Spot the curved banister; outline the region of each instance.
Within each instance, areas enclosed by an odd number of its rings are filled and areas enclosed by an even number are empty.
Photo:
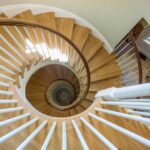
[[[110,122],[109,119],[104,118],[95,112],[100,112],[112,115],[119,117],[128,119],[141,122],[142,123],[148,123],[150,122],[147,118],[135,117],[125,113],[129,112],[118,112],[105,109],[102,109],[101,106],[106,105],[116,105],[121,107],[128,108],[138,109],[139,103],[134,102],[121,102],[122,98],[128,98],[138,96],[145,96],[149,94],[149,90],[150,86],[145,84],[144,86],[140,85],[139,84],[140,88],[134,87],[127,87],[121,88],[115,89],[117,88],[107,89],[96,94],[97,99],[95,99],[91,106],[81,113],[70,117],[52,117],[44,114],[40,112],[33,108],[29,102],[23,101],[24,97],[22,97],[21,93],[18,93],[18,89],[13,86],[10,87],[10,91],[13,93],[4,93],[7,95],[11,94],[14,100],[13,99],[12,103],[16,102],[23,107],[18,107],[3,109],[1,111],[2,113],[9,112],[14,111],[12,112],[23,110],[23,109],[29,113],[26,114],[17,116],[17,117],[6,120],[0,123],[4,125],[14,122],[32,115],[33,119],[27,122],[6,134],[0,138],[0,143],[5,141],[14,135],[20,132],[24,129],[28,127],[37,121],[40,121],[40,125],[35,128],[30,134],[29,136],[26,136],[25,140],[18,146],[18,150],[26,147],[30,142],[41,130],[41,129],[46,127],[46,129],[50,128],[49,132],[42,146],[42,149],[46,149],[49,143],[56,126],[56,121],[58,126],[62,126],[62,146],[65,150],[67,147],[67,140],[68,128],[72,128],[72,122],[76,133],[78,136],[83,147],[89,148],[88,146],[83,138],[82,133],[79,127],[82,125],[86,126],[85,135],[87,130],[91,130],[94,135],[110,149],[116,150],[121,146],[115,145],[115,142],[110,141],[97,128],[94,124],[91,123],[87,118],[95,120],[102,123],[107,126],[112,128],[126,136],[131,138],[136,141],[150,148],[150,141],[144,137],[133,132],[121,126],[114,122]],[[1,83],[1,86],[9,86],[4,83]],[[118,98],[118,102],[113,102],[113,97],[116,101]],[[142,103],[143,105],[147,107],[147,103]],[[111,101],[106,101],[109,96]],[[11,103],[9,101],[5,101],[5,103]],[[78,70],[81,73],[82,68]],[[0,103],[4,103],[2,99]],[[134,52],[138,55],[140,53]],[[17,26],[22,26],[21,24]],[[105,98],[105,102],[104,99],[102,99]],[[130,107],[127,106],[130,105]],[[85,76],[86,72],[84,75]]]
[[[3,18],[3,20],[1,17],[0,22],[0,26],[15,26],[26,27],[37,28],[45,30],[54,34],[55,34],[63,39],[70,44],[79,55],[83,62],[86,69],[87,75],[87,81],[86,90],[83,97],[82,96],[82,101],[81,99],[80,103],[83,101],[87,94],[90,86],[90,73],[88,65],[86,60],[80,51],[80,49],[68,38],[62,34],[58,32],[55,30],[43,25],[39,24],[29,21],[24,21],[16,19],[7,19]],[[82,73],[82,69],[83,69],[82,67],[81,71]]]
[[[132,33],[131,31],[130,36],[135,48],[134,50],[135,50],[137,60],[139,72],[139,84],[143,83],[142,82],[142,66],[140,58],[139,50],[135,39],[133,35],[133,31]]]

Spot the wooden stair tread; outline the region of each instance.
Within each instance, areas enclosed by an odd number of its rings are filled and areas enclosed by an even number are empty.
[[[77,114],[84,111],[88,107],[91,105],[95,98],[94,97],[97,91],[114,86],[120,86],[120,69],[115,60],[114,54],[109,55],[103,47],[102,48],[103,43],[91,34],[89,29],[82,26],[76,25],[74,27],[74,23],[73,19],[65,18],[55,18],[54,14],[53,12],[40,14],[33,16],[31,11],[28,10],[16,16],[16,18],[31,21],[37,21],[53,29],[58,29],[59,32],[71,39],[71,37],[73,41],[81,51],[88,62],[91,74],[91,79],[90,88],[88,93],[84,101],[78,106],[69,110],[65,111],[59,111],[48,105],[48,104],[45,100],[45,92],[46,87],[50,81],[49,79],[45,78],[45,74],[52,76],[53,75],[52,79],[59,78],[64,76],[75,85],[76,81],[73,75],[68,76],[67,72],[56,67],[50,71],[45,70],[40,72],[32,81],[29,85],[29,89],[27,90],[29,99],[32,98],[31,104],[35,104],[35,108],[39,109],[45,114],[59,117],[60,116],[65,117]],[[131,139],[105,125],[85,116],[90,123],[118,148],[129,149],[141,149],[146,150],[147,148]],[[149,139],[150,135],[146,134],[150,131],[145,126],[137,122],[113,116],[102,113],[97,113],[92,111],[97,115],[107,120],[119,125],[136,133],[148,139]],[[11,138],[5,143],[1,145],[1,149],[5,150],[10,149],[10,144],[12,149],[16,149],[17,146],[39,125],[40,121],[32,125],[20,133]],[[108,148],[84,125],[78,121],[80,130],[84,137],[90,148],[91,149],[97,149],[97,147],[104,150]],[[33,150],[38,148],[42,145],[44,140],[47,135],[48,128],[44,127],[31,143],[27,147],[27,149]],[[67,125],[67,138],[71,140],[67,140],[67,146],[69,150],[76,146],[80,150],[81,150],[80,142],[77,137],[72,126],[68,129]],[[62,139],[61,140],[62,135],[61,130],[62,129],[57,126],[48,149],[61,149],[61,144],[55,144],[57,143],[61,143]],[[7,126],[3,127],[0,133],[0,137],[16,128],[20,125],[30,120],[28,118],[11,124]],[[99,107],[110,109],[118,111],[123,112],[119,107],[113,107],[101,105],[99,103]],[[15,55],[6,43],[1,42],[3,46],[17,58],[23,61]],[[28,30],[31,36],[34,44],[37,42],[36,38],[33,34],[32,30]],[[11,59],[1,52],[0,53],[1,55],[11,62],[15,64]],[[18,46],[11,39],[6,37],[15,46],[18,50]],[[2,64],[12,70],[11,66],[7,66],[4,62],[0,60],[0,64]],[[24,112],[20,111],[16,113],[11,113],[11,116],[21,114]],[[6,114],[7,115],[1,115],[1,119],[6,119],[10,117]],[[10,30],[18,39],[19,37],[16,31]],[[4,95],[0,95],[0,97],[5,99],[12,98]],[[9,91],[9,88],[4,88],[0,87],[1,90]],[[4,107],[0,106],[0,108],[6,108],[13,105],[5,105]],[[42,43],[43,41],[39,32],[38,35]],[[6,80],[0,79],[1,82],[7,82]],[[25,43],[22,42],[22,45],[25,46]],[[24,32],[24,37],[27,37]],[[57,22],[57,28],[55,27]],[[67,25],[69,26],[67,29]]]
[[[57,16],[56,21],[57,27],[57,31],[64,35],[70,39],[71,39],[73,30],[74,22],[75,21],[71,18],[66,18],[60,17],[58,18]]]
[[[81,50],[83,47],[90,33],[90,29],[87,28],[76,24],[75,23],[73,32],[72,36],[72,40],[77,47]]]
[[[77,113],[79,113],[83,112],[85,109],[82,105],[79,105],[74,108],[79,112]]]
[[[91,104],[91,102],[90,102],[85,99],[84,100],[81,104],[83,106],[85,106],[83,107],[87,109]]]
[[[77,110],[73,108],[73,109],[68,110],[70,111],[70,115],[74,115],[78,114]]]
[[[93,93],[95,92],[90,92],[89,90],[88,94],[87,94],[85,99],[87,99],[93,101],[94,101],[95,98],[94,97],[96,93],[97,92]]]
[[[90,71],[91,72],[97,69],[101,69],[99,68],[101,67],[107,63],[110,63],[113,59],[115,62],[115,55],[113,54],[108,54],[108,53],[104,48],[100,48],[98,51],[92,58],[88,63]]]
[[[90,86],[89,91],[93,91],[98,92],[100,90],[112,87],[120,87],[121,85],[120,77],[113,77],[115,78],[106,79],[108,80],[98,81],[94,83],[91,83]]]
[[[93,35],[90,33],[86,42],[84,46],[81,51],[82,51],[83,56],[84,56],[87,61],[87,63],[102,46],[103,44],[103,42],[101,41]]]
[[[25,11],[24,11],[12,17],[13,18],[15,19],[19,19],[27,21],[36,22],[36,20],[33,15],[31,10],[27,10]]]
[[[145,147],[146,149],[147,150],[147,148],[137,142],[128,137],[117,131],[108,126],[96,121],[94,120],[96,119],[90,119],[90,121],[95,128],[99,131],[110,141],[117,147],[120,148],[131,149],[129,148],[134,149],[143,149],[145,150]],[[97,113],[95,114],[107,120],[116,123],[114,124],[118,124],[119,122],[118,120],[113,118],[111,120],[111,116],[110,115],[106,115],[103,113]],[[124,120],[121,124],[121,127],[124,123],[125,124],[128,126],[129,126],[129,122],[127,123],[127,121],[123,119]],[[128,142],[128,144],[126,144],[127,140]],[[118,137],[116,138],[114,138],[114,137],[115,134],[115,137]],[[131,127],[133,128],[136,126],[132,127],[134,126]],[[128,129],[131,130],[131,129],[132,128]],[[119,137],[119,141],[118,139]],[[125,140],[126,142],[124,142]],[[84,133],[85,135],[85,132]]]
[[[118,76],[120,76],[120,69],[116,62],[112,62],[108,64],[102,67],[102,68],[95,71],[91,73],[91,82],[96,82],[97,81],[106,79]]]
[[[35,19],[36,19],[37,23],[39,23],[52,29],[56,30],[57,29],[56,24],[55,13],[53,12],[45,12],[47,13],[42,13],[34,15]]]

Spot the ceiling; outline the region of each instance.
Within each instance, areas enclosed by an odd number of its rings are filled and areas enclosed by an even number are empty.
[[[150,23],[150,0],[37,0],[32,0],[32,3],[40,4],[44,4],[64,9],[76,14],[89,22],[98,29],[99,32],[103,34],[106,39],[110,44],[112,48],[122,39],[135,24],[143,17]],[[0,6],[11,4],[31,3],[31,0],[5,0],[0,0]]]

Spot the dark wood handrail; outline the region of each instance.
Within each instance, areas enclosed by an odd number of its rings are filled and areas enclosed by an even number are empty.
[[[30,21],[25,21],[17,19],[16,19],[0,18],[0,25],[3,26],[1,25],[16,26],[21,26],[35,28],[39,28],[45,30],[49,32],[51,32],[59,36],[69,43],[77,52],[83,61],[84,64],[87,72],[87,78],[88,76],[87,85],[86,91],[83,97],[83,101],[86,96],[89,90],[90,84],[90,73],[88,65],[86,60],[80,51],[80,49],[68,38],[62,34],[58,32],[55,30],[43,25]]]
[[[134,48],[133,49],[135,52],[136,57],[137,61],[139,76],[139,78],[138,83],[141,84],[142,82],[142,77],[143,75],[142,70],[142,66],[140,56],[138,47],[134,36],[133,31],[130,31],[123,39],[115,48],[115,52],[118,53],[119,53],[120,49],[119,48],[121,48],[122,50],[123,46],[122,48],[123,43],[127,43],[126,44],[130,42],[131,42],[131,43]],[[123,54],[127,52],[128,50],[127,49],[123,51],[119,54],[121,55],[117,57],[119,57]]]
[[[129,34],[131,40],[134,46],[134,48],[137,60],[139,73],[139,84],[143,83],[142,82],[142,77],[143,75],[142,70],[142,66],[140,56],[138,47],[135,39],[133,33],[133,32],[132,30]]]

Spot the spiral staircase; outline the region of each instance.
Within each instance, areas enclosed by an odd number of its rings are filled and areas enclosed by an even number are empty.
[[[79,149],[90,150],[106,149],[117,150],[115,149],[130,150],[148,150],[150,146],[150,136],[149,127],[150,121],[147,117],[143,123],[142,119],[135,119],[135,117],[142,118],[146,116],[141,115],[137,116],[129,114],[126,108],[121,107],[119,104],[113,103],[114,101],[107,102],[107,98],[103,95],[95,97],[96,93],[104,89],[112,87],[119,87],[123,86],[121,67],[118,63],[115,53],[108,53],[103,41],[95,36],[90,29],[84,26],[77,24],[73,18],[61,17],[56,17],[54,12],[41,13],[36,15],[32,14],[31,9],[18,14],[10,19],[4,14],[0,14],[0,44],[0,125],[0,150],[21,150],[25,149],[29,150],[42,149],[40,150],[53,149],[72,150]],[[128,115],[126,117],[122,117],[115,116],[115,112]],[[129,137],[128,132],[133,135]],[[145,124],[146,120],[148,124]]]

